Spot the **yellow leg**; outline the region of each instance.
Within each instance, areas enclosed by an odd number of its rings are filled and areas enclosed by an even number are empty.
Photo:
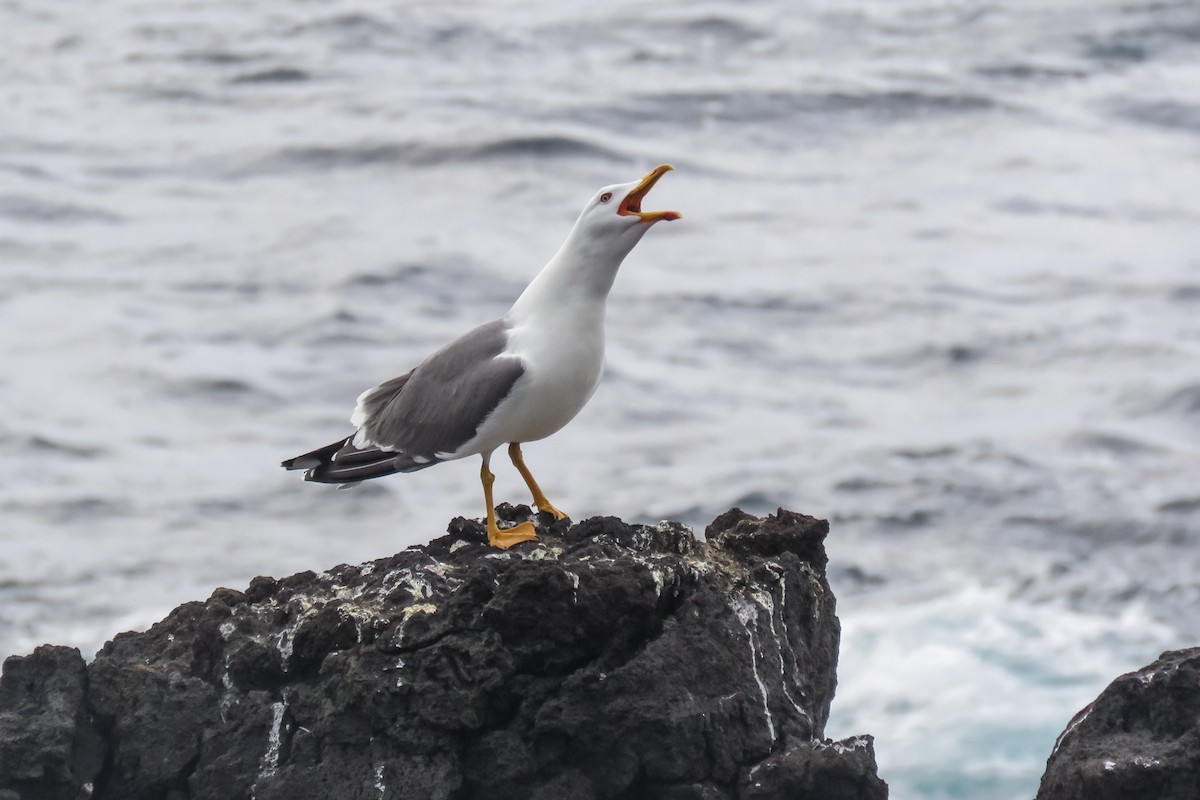
[[[524,479],[532,494],[535,507],[540,511],[549,513],[557,519],[565,519],[568,515],[551,504],[547,499],[524,462],[519,442],[512,442],[509,446],[509,455],[512,462]]]
[[[480,475],[484,493],[486,508],[487,529],[489,544],[500,549],[506,549],[521,542],[537,539],[533,524],[527,521],[508,529],[500,529],[497,524],[494,509],[492,490],[494,476],[488,468],[488,463],[484,459]]]

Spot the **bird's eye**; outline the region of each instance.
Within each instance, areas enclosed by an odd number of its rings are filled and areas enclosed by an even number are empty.
[[[601,203],[606,203],[610,201],[613,196],[611,192],[606,192],[601,195],[599,199]]]

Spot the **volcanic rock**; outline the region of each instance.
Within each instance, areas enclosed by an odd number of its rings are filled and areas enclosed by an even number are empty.
[[[460,518],[451,522],[448,535],[375,562],[252,582],[245,592],[218,588],[207,601],[184,604],[146,632],[118,634],[86,668],[77,651],[43,647],[29,657],[6,660],[0,690],[0,800],[316,799],[490,800],[879,800],[887,796],[868,735],[833,743],[822,738],[835,686],[840,627],[824,571],[826,522],[786,511],[761,519],[733,509],[712,523],[705,543],[680,524],[631,525],[614,518],[593,518],[572,526],[519,507],[501,507],[502,519],[534,518],[541,538],[504,552],[488,547],[481,523]]]
[[[1058,739],[1043,776],[1037,800],[1197,800],[1200,796],[1200,647],[1164,653],[1151,665],[1115,679],[1091,704],[1078,713]]]

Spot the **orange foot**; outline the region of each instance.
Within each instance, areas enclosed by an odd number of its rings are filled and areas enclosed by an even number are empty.
[[[531,522],[527,521],[507,529],[501,529],[494,525],[490,525],[488,531],[489,545],[501,549],[507,549],[519,543],[537,539],[535,528]]]
[[[560,520],[568,518],[568,514],[555,507],[548,501],[543,501],[543,503],[536,505],[537,509],[542,512],[551,514],[556,520]]]

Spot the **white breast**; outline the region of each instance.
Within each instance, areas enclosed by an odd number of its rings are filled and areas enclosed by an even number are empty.
[[[510,330],[506,354],[520,358],[525,367],[525,374],[518,380],[511,393],[481,427],[473,441],[467,443],[459,452],[487,452],[506,443],[536,441],[557,432],[577,415],[598,387],[604,364],[603,308],[599,314],[558,314],[540,317],[536,322],[517,323]]]

